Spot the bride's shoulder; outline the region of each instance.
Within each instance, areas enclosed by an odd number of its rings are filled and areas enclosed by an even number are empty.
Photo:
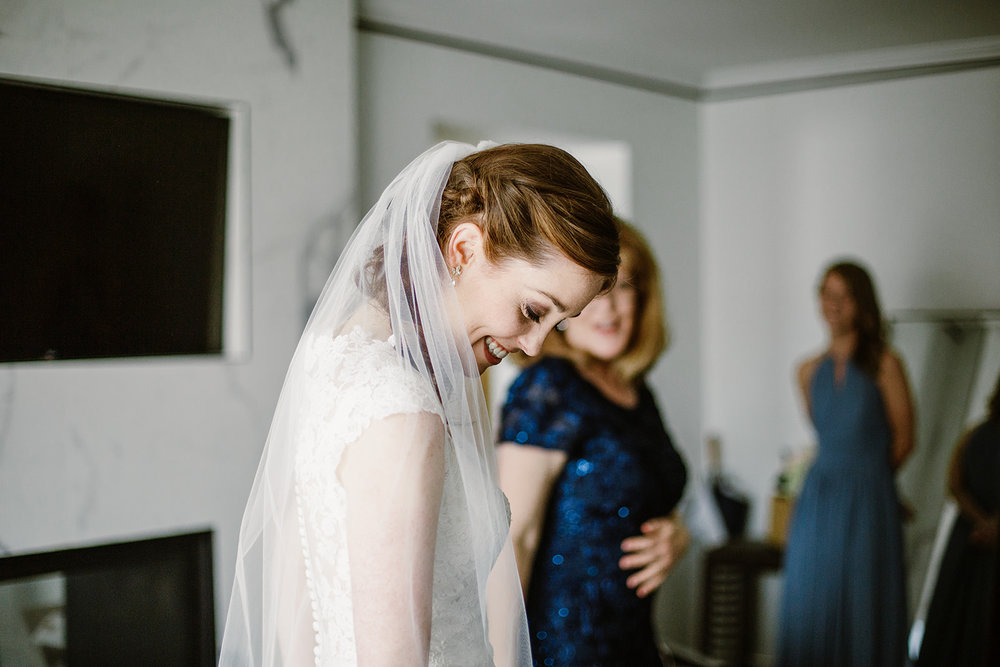
[[[342,401],[354,398],[358,401],[372,403],[370,407],[380,413],[428,411],[426,412],[441,413],[439,401],[431,383],[398,353],[392,337],[382,339],[370,336],[359,326],[335,336],[310,336],[305,342],[303,363],[307,374],[317,382],[333,389]]]

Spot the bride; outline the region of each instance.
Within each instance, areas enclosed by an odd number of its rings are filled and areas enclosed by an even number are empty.
[[[445,141],[419,156],[396,177],[357,229],[332,274],[306,326],[287,373],[241,526],[234,584],[221,650],[221,665],[454,665],[464,667],[531,664],[523,605],[509,537],[509,507],[498,487],[490,424],[479,375],[513,351],[536,354],[546,334],[561,320],[577,315],[594,296],[613,285],[618,267],[618,237],[607,196],[579,163],[562,150],[544,145],[473,146]]]

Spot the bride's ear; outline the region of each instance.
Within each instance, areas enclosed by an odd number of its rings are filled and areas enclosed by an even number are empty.
[[[475,222],[467,221],[456,225],[445,247],[445,257],[449,268],[460,267],[464,269],[470,264],[483,258],[483,235],[481,229]]]

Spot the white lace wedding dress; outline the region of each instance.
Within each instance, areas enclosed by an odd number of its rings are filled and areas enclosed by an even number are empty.
[[[531,662],[527,623],[509,529],[509,508],[496,483],[496,461],[487,407],[458,298],[437,235],[440,207],[455,163],[485,148],[445,141],[421,154],[402,170],[357,227],[319,297],[289,365],[240,526],[231,598],[220,650],[220,667],[301,667],[305,665],[356,667],[359,661],[463,667],[527,667]]]
[[[303,427],[296,445],[295,493],[299,524],[301,553],[313,617],[315,665],[322,667],[356,665],[350,565],[346,539],[346,495],[336,473],[345,450],[372,423],[393,415],[425,412],[441,416],[441,407],[429,382],[406,365],[394,350],[391,336],[388,341],[374,340],[357,328],[335,338],[311,338],[303,341],[306,382],[299,418]],[[471,545],[471,529],[451,442],[445,446],[444,484],[434,556],[430,656],[430,665],[473,667],[493,665],[492,651],[484,632]]]

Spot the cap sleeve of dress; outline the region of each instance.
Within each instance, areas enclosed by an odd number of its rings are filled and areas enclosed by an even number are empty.
[[[574,445],[583,431],[583,414],[573,397],[581,381],[571,363],[563,359],[549,358],[540,361],[525,369],[511,385],[502,411],[500,431],[500,441],[559,450],[568,452]]]

